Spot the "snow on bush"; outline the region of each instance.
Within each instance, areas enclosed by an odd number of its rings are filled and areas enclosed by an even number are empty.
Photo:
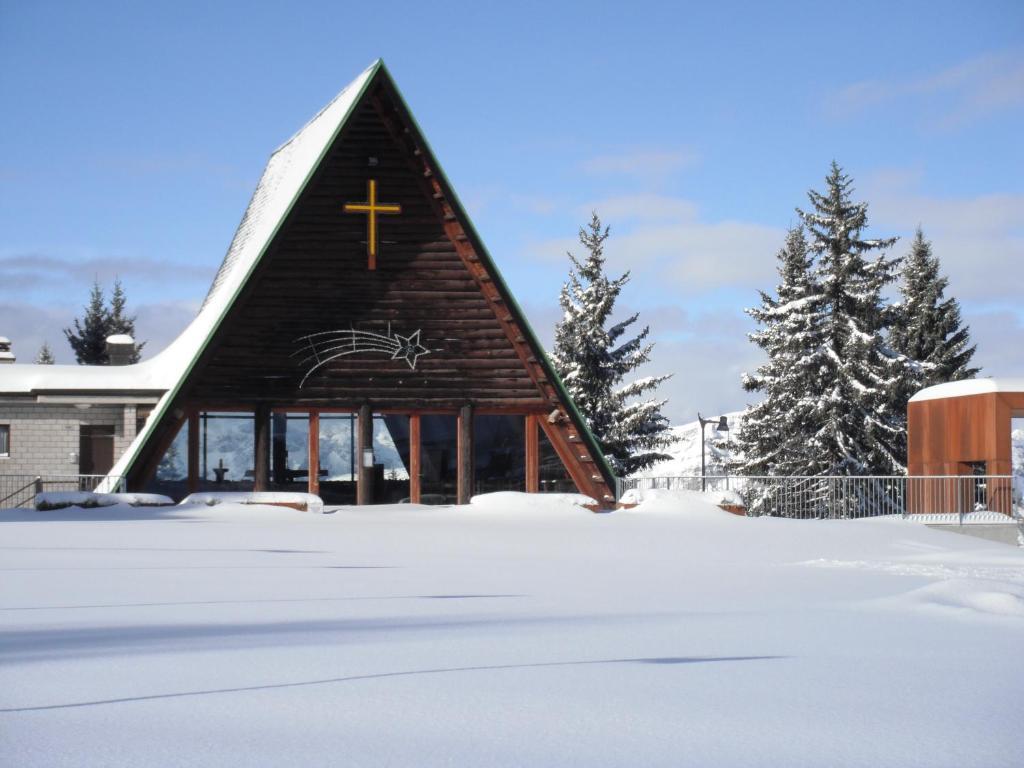
[[[212,506],[227,503],[233,504],[283,506],[299,508],[304,511],[320,514],[324,512],[324,505],[320,497],[312,494],[296,492],[201,492],[188,495],[181,503],[181,506],[199,505]]]

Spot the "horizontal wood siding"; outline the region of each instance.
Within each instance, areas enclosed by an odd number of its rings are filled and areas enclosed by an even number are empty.
[[[343,132],[255,274],[249,290],[216,337],[183,396],[188,403],[229,402],[242,405],[270,400],[277,406],[353,406],[372,400],[375,408],[411,409],[454,408],[467,404],[541,411],[549,402],[531,378],[492,307],[465,266],[426,196],[412,160],[392,138],[369,99]],[[375,352],[341,357],[323,367],[298,387],[309,366],[302,363],[300,336],[350,328],[384,334],[391,332],[404,335],[420,330],[422,345],[430,350],[411,371],[406,361]],[[367,269],[366,216],[342,212],[345,203],[365,200],[367,179],[376,178],[380,202],[401,204],[403,212],[379,219],[380,241],[376,270]],[[369,166],[370,157],[377,158],[378,166]]]

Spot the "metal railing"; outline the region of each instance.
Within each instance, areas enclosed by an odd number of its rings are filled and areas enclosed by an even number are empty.
[[[733,491],[732,500],[744,508],[749,516],[772,516],[806,519],[848,519],[887,515],[954,515],[961,521],[970,513],[991,513],[996,521],[999,516],[1013,517],[1021,511],[1020,488],[1015,488],[1013,475],[972,476],[797,476],[787,477],[765,476],[688,476],[629,478],[619,480],[619,497],[628,490],[666,489],[700,492],[703,487],[712,492]]]
[[[125,479],[119,476],[101,475],[0,475],[0,509],[5,509],[34,506],[38,494],[46,492],[65,491],[98,491],[106,493],[122,492],[125,487]]]

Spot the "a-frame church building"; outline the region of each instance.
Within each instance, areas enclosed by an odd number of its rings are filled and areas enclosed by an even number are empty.
[[[386,68],[380,60],[369,67],[271,157],[196,320],[167,349],[143,363],[114,367],[0,366],[0,425],[14,401],[24,409],[64,406],[88,435],[81,451],[106,451],[101,413],[111,411],[111,467],[92,467],[126,479],[128,490],[159,490],[178,497],[199,490],[304,490],[321,495],[326,503],[465,502],[474,494],[496,490],[576,490],[607,506],[615,503],[613,474],[458,200]],[[18,451],[18,417],[8,417],[10,452]]]

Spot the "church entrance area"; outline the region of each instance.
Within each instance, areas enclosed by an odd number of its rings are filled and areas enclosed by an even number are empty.
[[[576,491],[537,414],[474,413],[470,406],[453,413],[378,412],[365,406],[358,410],[264,408],[252,413],[196,409],[183,417],[179,429],[158,462],[150,489],[180,498],[193,491],[255,491],[308,492],[320,496],[327,505],[420,503],[439,505],[464,503],[474,495],[500,491]]]

